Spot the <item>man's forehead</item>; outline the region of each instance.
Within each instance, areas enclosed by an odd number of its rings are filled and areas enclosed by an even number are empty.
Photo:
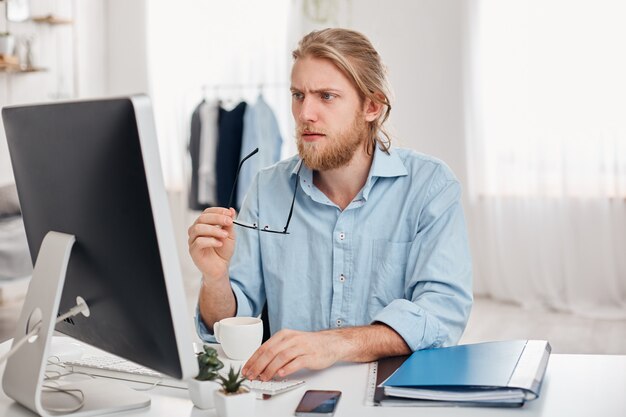
[[[350,81],[342,71],[331,61],[327,59],[308,57],[303,57],[296,60],[292,68],[291,79],[291,87],[300,91],[307,90],[322,90],[326,91],[335,90],[342,90],[351,85]]]

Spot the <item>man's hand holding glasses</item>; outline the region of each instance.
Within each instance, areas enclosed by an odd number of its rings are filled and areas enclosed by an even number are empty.
[[[235,210],[218,207],[213,207],[205,209],[188,230],[188,242],[190,254],[195,264],[202,273],[205,280],[214,280],[222,278],[228,279],[228,272],[229,264],[235,248],[235,239],[234,220],[236,216]]]

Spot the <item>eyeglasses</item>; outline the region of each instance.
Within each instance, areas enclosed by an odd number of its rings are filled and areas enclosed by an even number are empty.
[[[295,203],[299,180],[299,175],[302,164],[301,164],[296,174],[296,179],[292,201],[286,223],[283,231],[273,230],[267,225],[262,228],[258,227],[257,223],[248,223],[237,220],[234,220],[233,223],[239,226],[264,232],[280,234],[289,234],[288,229],[292,216]],[[227,207],[232,207],[233,197],[235,193],[239,174],[243,163],[257,153],[259,149],[257,148],[243,158],[239,164],[236,174],[234,183],[231,192],[228,205]]]

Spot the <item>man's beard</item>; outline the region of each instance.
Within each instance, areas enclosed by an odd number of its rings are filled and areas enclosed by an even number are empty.
[[[326,136],[321,140],[325,143],[315,142],[310,143],[302,141],[302,134],[306,126],[297,128],[296,136],[298,153],[306,165],[313,170],[324,171],[338,168],[347,165],[352,159],[356,151],[363,143],[364,137],[367,131],[367,124],[356,115],[351,127],[345,131],[341,132],[334,136]],[[310,129],[316,132],[323,133],[316,129]]]

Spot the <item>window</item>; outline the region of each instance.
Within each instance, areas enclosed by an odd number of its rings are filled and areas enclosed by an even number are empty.
[[[472,24],[471,67],[472,73],[470,122],[475,128],[470,134],[470,149],[472,184],[473,196],[524,196],[585,198],[626,197],[626,55],[624,51],[626,2],[606,0],[595,1],[547,0],[478,0]]]

